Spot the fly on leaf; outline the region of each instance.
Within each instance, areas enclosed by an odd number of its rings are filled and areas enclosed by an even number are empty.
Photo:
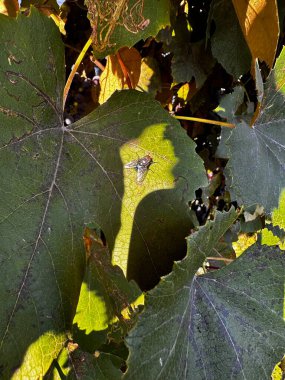
[[[149,154],[145,156],[136,160],[131,161],[125,165],[125,168],[134,168],[137,172],[137,181],[140,185],[144,180],[145,178],[150,166],[154,163],[152,158]]]

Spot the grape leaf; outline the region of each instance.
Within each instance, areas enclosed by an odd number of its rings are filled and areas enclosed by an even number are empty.
[[[51,10],[59,11],[59,7],[57,1],[55,0],[22,0],[21,3],[21,8],[28,8],[32,5],[38,8],[45,8]]]
[[[156,95],[157,91],[161,91],[162,85],[162,80],[158,62],[155,58],[151,56],[147,56],[142,59],[141,64],[141,71],[139,81],[136,88],[138,90],[146,92],[153,95],[154,96]]]
[[[211,39],[211,49],[214,57],[221,63],[228,73],[232,74],[236,78],[250,70],[251,56],[238,21],[232,2],[225,0],[216,0],[211,3],[211,10],[210,14],[215,22],[216,27]],[[209,23],[212,20],[208,20]]]
[[[170,267],[177,250],[184,251],[179,245],[189,229],[188,200],[194,196],[194,190],[206,183],[202,162],[195,153],[195,144],[188,139],[178,123],[172,118],[148,95],[134,91],[115,93],[106,104],[75,124],[65,128],[63,121],[62,98],[65,77],[63,47],[58,30],[52,21],[33,8],[29,17],[22,15],[15,19],[0,15],[0,38],[2,49],[0,61],[0,162],[1,188],[0,211],[1,218],[0,229],[1,244],[0,259],[3,274],[0,280],[0,294],[2,301],[0,308],[0,372],[2,378],[10,378],[16,369],[17,376],[35,378],[43,376],[67,339],[66,331],[70,329],[75,312],[85,268],[86,259],[82,239],[84,224],[96,221],[105,233],[115,263],[120,263],[131,278],[149,267],[148,278],[142,278],[141,282],[151,279],[156,282],[165,262]],[[123,164],[150,153],[155,161],[142,184],[137,184],[136,169],[125,169]],[[166,233],[170,236],[162,242],[160,240]],[[131,269],[128,262],[133,259]]]
[[[85,0],[85,3],[88,8],[88,15],[93,31],[92,36],[94,45],[94,51],[97,58],[104,57],[110,54],[114,54],[118,49],[124,46],[131,47],[141,39],[145,39],[150,36],[156,36],[159,30],[170,24],[169,15],[169,0],[119,0],[115,1],[111,0]]]
[[[231,131],[230,136],[228,132],[222,133],[221,146],[221,151],[227,151],[226,155],[230,158],[226,168],[227,184],[231,183],[230,191],[232,195],[232,199],[236,199],[241,204],[249,205],[259,203],[265,207],[266,212],[271,212],[278,204],[279,197],[283,188],[285,187],[285,178],[284,174],[285,166],[285,132],[284,89],[285,77],[284,73],[285,57],[285,50],[284,48],[276,63],[275,69],[271,73],[265,85],[264,94],[260,112],[253,126],[251,127],[243,121],[237,124],[235,129]]]
[[[285,240],[285,190],[283,190],[280,196],[279,203],[279,207],[273,210],[272,215],[272,219],[271,223],[266,223],[265,228],[261,231],[262,240],[262,244],[271,245],[279,245],[280,249],[284,250],[285,246],[284,242]]]
[[[103,245],[96,231],[88,228],[85,232],[85,241],[90,242],[90,247],[85,246],[89,256],[85,275],[80,294],[75,317],[73,323],[77,323],[78,327],[83,330],[88,334],[94,330],[99,331],[106,329],[116,318],[127,327],[127,324],[131,325],[129,316],[125,319],[123,318],[122,311],[129,308],[130,304],[136,300],[141,295],[141,291],[134,282],[128,282],[120,267],[111,265],[111,258],[109,253],[107,247]]]
[[[145,310],[141,316],[137,325],[131,332],[127,340],[130,351],[125,379],[202,379],[254,379],[269,378],[272,368],[283,355],[285,347],[285,333],[283,315],[285,262],[283,256],[278,248],[262,247],[256,244],[247,250],[240,258],[221,270],[198,276],[195,272],[202,264],[205,257],[219,254],[218,240],[235,220],[236,215],[233,209],[226,213],[217,213],[215,221],[210,222],[188,238],[188,256],[182,261],[175,264],[173,272],[162,280],[160,284],[147,295]]]
[[[187,139],[185,133],[175,121],[147,94],[129,90],[116,93],[103,105],[85,118],[76,123],[68,131],[80,153],[89,163],[84,192],[81,199],[89,198],[92,191],[96,194],[98,214],[92,218],[97,221],[106,237],[114,263],[121,267],[130,279],[134,278],[142,288],[148,288],[158,281],[158,273],[170,272],[175,256],[183,251],[185,237],[191,225],[187,201],[193,198],[195,190],[200,187],[202,182],[207,183],[202,163],[194,151],[195,144]],[[147,170],[144,182],[138,183],[138,172],[133,168],[125,168],[127,164],[150,154],[155,163]],[[100,183],[93,189],[96,175],[100,177]],[[77,179],[81,170],[79,166],[73,174]]]
[[[205,48],[205,41],[203,40],[196,42],[189,43],[189,41],[179,39],[179,36],[173,38],[172,45],[171,43],[170,48],[174,55],[172,62],[172,73],[174,81],[177,83],[191,81],[194,77],[198,88],[202,87],[207,78],[212,71],[215,64],[215,61],[210,52],[209,48]]]
[[[32,10],[32,14],[29,18],[21,15],[16,19],[0,16],[1,43],[2,49],[0,64],[0,120],[1,192],[0,211],[1,219],[0,230],[1,248],[0,259],[2,270],[5,275],[1,277],[0,292],[2,302],[0,308],[0,372],[2,378],[11,378],[11,371],[17,369],[17,375],[34,377],[46,371],[54,357],[56,357],[66,339],[65,331],[71,324],[71,317],[75,310],[84,267],[84,256],[80,251],[81,242],[73,242],[71,222],[64,196],[55,182],[58,172],[59,153],[61,154],[60,134],[62,121],[62,96],[64,81],[64,62],[63,47],[57,30],[52,21]]]
[[[123,364],[123,360],[118,356],[96,350],[95,353],[90,353],[83,350],[75,343],[71,343],[63,349],[56,363],[51,367],[49,371],[45,376],[45,380],[59,380],[64,379],[89,380],[100,379],[105,380],[109,379],[116,380],[114,379],[120,380],[122,373],[119,368]]]
[[[101,87],[99,99],[100,104],[104,103],[116,90],[126,89],[130,83],[132,88],[136,88],[139,80],[141,69],[141,57],[139,52],[134,48],[130,48],[124,47],[119,50],[116,55],[109,55],[107,58],[107,62],[104,70],[100,77],[100,87]],[[121,66],[124,65],[127,73],[126,78]],[[127,79],[129,80],[127,83]]]
[[[0,2],[0,13],[11,16],[12,17],[16,17],[16,15],[19,10],[19,4],[17,0],[10,0],[9,2],[2,0]]]
[[[65,379],[68,374],[69,370],[70,372],[70,368],[68,365],[69,355],[69,351],[67,347],[64,347],[59,354],[59,355],[56,360],[54,360],[48,371],[45,375],[43,380],[60,380]]]
[[[173,56],[171,66],[173,81],[177,83],[184,82],[189,82],[195,77],[196,88],[200,88],[213,70],[216,62],[211,53],[210,48],[206,46],[206,42],[205,39],[192,41],[192,33],[187,14],[179,10],[179,3],[171,0],[171,28],[166,28],[158,33],[157,39],[164,43],[164,50],[172,52]]]
[[[71,369],[67,376],[67,380],[105,380],[109,379],[116,380],[120,380],[122,373],[119,368],[122,361],[117,357],[113,355],[104,353],[96,352],[95,355],[83,351],[79,349],[74,350],[76,351],[71,352],[69,357]]]
[[[229,122],[233,122],[233,123],[237,120],[237,116],[236,113],[238,109],[242,103],[244,99],[244,95],[245,93],[243,87],[239,86],[234,88],[232,93],[222,96],[219,105],[215,111],[222,117],[227,119]]]
[[[269,2],[265,0],[261,0],[257,2],[254,0],[249,0],[248,2],[233,0],[233,5],[235,8],[236,13],[245,38],[250,49],[253,60],[258,59],[265,61],[270,68],[272,68],[274,62],[278,41],[280,31],[279,30],[278,10],[276,1]]]

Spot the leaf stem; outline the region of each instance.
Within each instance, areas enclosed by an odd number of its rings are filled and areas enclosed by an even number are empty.
[[[89,57],[91,61],[92,62],[103,72],[105,69],[104,65],[102,65],[102,64],[99,60],[95,59],[95,56],[94,58],[91,54]]]
[[[63,96],[63,109],[64,109],[66,101],[67,96],[70,89],[71,84],[73,80],[75,74],[85,54],[90,46],[92,42],[92,38],[90,37],[84,46],[77,59],[74,65],[73,66],[66,83],[65,86]]]
[[[175,116],[177,115],[173,116],[177,119],[184,120],[195,121],[203,123],[211,124],[215,125],[219,125],[225,127],[231,128],[235,128],[235,125],[230,123],[220,121],[216,120],[211,120],[200,118],[193,117],[181,116]]]

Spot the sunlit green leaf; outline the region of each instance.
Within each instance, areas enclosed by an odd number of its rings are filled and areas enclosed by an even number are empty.
[[[134,282],[128,282],[120,267],[111,265],[111,258],[109,253],[107,247],[101,244],[95,231],[88,229],[86,239],[90,239],[91,243],[90,251],[86,271],[81,289],[79,300],[75,317],[73,322],[82,330],[88,334],[93,331],[99,331],[107,329],[109,325],[119,320],[127,327],[130,317],[127,312],[131,313],[130,305],[141,295],[141,291]],[[126,314],[124,316],[124,309]]]

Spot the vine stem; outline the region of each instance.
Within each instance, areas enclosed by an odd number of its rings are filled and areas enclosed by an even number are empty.
[[[177,119],[183,120],[196,121],[198,122],[210,124],[224,126],[222,127],[233,128],[231,129],[235,128],[235,125],[230,123],[220,121],[204,119],[202,118],[191,117],[183,116],[173,116]]]
[[[68,93],[75,74],[89,47],[91,46],[92,42],[92,38],[90,37],[84,46],[77,59],[70,73],[65,85],[63,95],[63,109],[64,109]]]

